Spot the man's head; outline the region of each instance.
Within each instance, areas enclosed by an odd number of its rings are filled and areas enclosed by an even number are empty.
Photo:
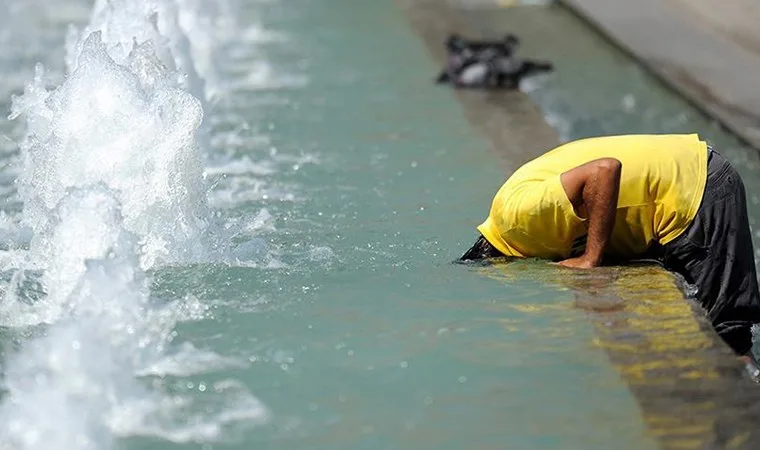
[[[491,244],[481,235],[470,249],[466,251],[464,255],[458,259],[461,261],[472,261],[495,257],[504,256],[504,254],[497,249]]]

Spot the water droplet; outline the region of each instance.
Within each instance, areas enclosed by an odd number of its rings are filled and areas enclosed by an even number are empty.
[[[621,103],[622,109],[626,112],[631,112],[635,110],[636,104],[636,99],[634,95],[630,94],[626,94],[622,99]]]
[[[460,376],[458,379],[459,383],[466,383],[467,381],[467,377],[465,376]]]
[[[407,361],[403,361],[400,363],[400,367],[402,368],[406,368],[408,367],[408,363]]]
[[[203,382],[199,383],[198,388],[199,391],[204,392],[206,391],[206,387],[205,383],[201,383]]]

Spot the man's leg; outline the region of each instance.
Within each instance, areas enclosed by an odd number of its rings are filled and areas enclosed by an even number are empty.
[[[760,321],[760,297],[757,280],[752,239],[747,216],[745,187],[738,173],[719,153],[710,151],[707,182],[701,206],[692,224],[680,237],[665,246],[663,262],[667,268],[680,273],[698,288],[697,299],[707,313],[718,335],[739,355],[748,355],[752,346],[751,326]]]

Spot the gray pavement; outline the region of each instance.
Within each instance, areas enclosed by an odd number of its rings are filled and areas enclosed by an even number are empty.
[[[728,2],[720,0],[559,0],[566,6],[577,13],[673,88],[680,92],[700,109],[718,121],[753,147],[760,149],[760,28],[757,24],[760,17],[760,4],[753,0],[735,0]]]

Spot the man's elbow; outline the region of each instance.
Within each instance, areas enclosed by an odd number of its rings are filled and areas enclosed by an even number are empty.
[[[618,160],[614,158],[603,158],[596,161],[595,167],[595,171],[600,175],[604,175],[619,178],[622,168],[622,163]]]

